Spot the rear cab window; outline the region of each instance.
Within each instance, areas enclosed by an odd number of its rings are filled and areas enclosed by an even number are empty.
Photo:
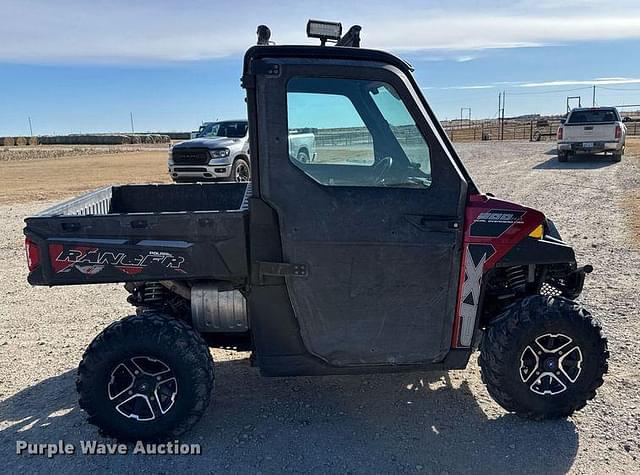
[[[572,111],[567,120],[566,123],[570,125],[573,124],[607,123],[615,122],[621,120],[617,110],[613,108],[601,108],[599,109],[594,109],[576,110]]]

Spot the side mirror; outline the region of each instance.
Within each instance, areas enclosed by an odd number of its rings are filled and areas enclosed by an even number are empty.
[[[564,124],[566,122],[566,118],[561,118],[560,120],[560,124]]]
[[[632,118],[628,116],[624,116],[626,117],[623,117],[622,122],[631,122],[632,120]]]

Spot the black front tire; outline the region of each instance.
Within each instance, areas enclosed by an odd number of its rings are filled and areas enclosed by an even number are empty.
[[[565,298],[538,295],[525,298],[513,304],[485,331],[480,347],[479,363],[483,381],[493,399],[505,409],[523,417],[536,420],[563,418],[584,407],[588,401],[595,397],[597,388],[603,384],[603,376],[608,370],[607,339],[602,335],[601,328],[588,312],[578,304]],[[555,352],[551,351],[556,346]]]
[[[309,157],[309,153],[306,148],[305,150],[304,148],[298,151],[297,158],[298,161],[303,163],[307,163],[311,162],[310,155]]]
[[[238,182],[246,182],[250,181],[251,177],[251,172],[250,165],[248,160],[244,158],[238,158],[233,162],[232,175],[233,181]]]
[[[174,438],[188,430],[201,418],[208,405],[214,382],[213,361],[209,349],[199,334],[183,322],[161,314],[151,312],[127,317],[113,323],[100,333],[88,347],[79,366],[76,384],[79,395],[79,405],[87,414],[89,422],[97,426],[103,434],[122,440],[165,440]]]
[[[567,162],[569,158],[569,153],[567,152],[561,152],[559,151],[557,155],[559,163],[560,162]]]

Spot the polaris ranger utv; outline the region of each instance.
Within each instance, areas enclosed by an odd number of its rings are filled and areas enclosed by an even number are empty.
[[[124,282],[137,313],[109,325],[89,346],[79,366],[77,384],[82,408],[103,433],[122,439],[159,439],[176,437],[195,424],[205,411],[213,388],[214,368],[209,346],[233,346],[252,350],[251,362],[266,376],[282,376],[463,369],[478,346],[482,377],[494,399],[508,411],[533,419],[566,418],[593,398],[607,370],[607,342],[591,315],[575,301],[591,266],[577,267],[574,251],[561,238],[552,221],[538,211],[479,192],[420,90],[408,64],[389,53],[359,48],[359,26],[342,36],[340,24],[309,22],[308,35],[321,38],[323,46],[272,46],[266,26],[259,28],[259,44],[246,52],[241,84],[246,88],[253,183],[186,184],[113,186],[93,192],[26,219],[26,245],[31,285],[57,285]],[[299,160],[290,149],[289,132],[302,129],[316,133],[316,155],[313,161]]]

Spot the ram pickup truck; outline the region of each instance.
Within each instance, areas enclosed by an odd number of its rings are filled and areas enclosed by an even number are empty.
[[[321,46],[271,45],[266,27],[258,27],[259,42],[246,52],[242,80],[246,95],[253,175],[250,183],[218,183],[110,186],[26,218],[26,248],[30,284],[47,286],[123,282],[136,313],[109,324],[89,345],[78,368],[79,405],[104,434],[126,440],[172,440],[194,425],[206,410],[215,378],[210,346],[252,351],[250,362],[266,376],[282,376],[463,369],[478,347],[482,377],[492,397],[508,411],[536,420],[567,417],[593,398],[607,370],[607,342],[598,323],[575,299],[581,293],[589,265],[578,267],[574,251],[543,212],[481,193],[434,114],[406,62],[386,52],[359,48],[359,26],[354,26],[342,37],[340,24],[310,21],[306,33],[321,40]],[[290,137],[311,131],[329,138],[316,142],[317,156],[300,154],[300,143]],[[222,391],[234,391],[225,384],[217,385]]]
[[[170,149],[168,163],[169,173],[173,181],[178,182],[216,181],[229,181],[244,182],[250,180],[250,164],[249,153],[248,124],[246,120],[236,120],[205,123],[199,132],[197,138],[185,141],[175,145]]]
[[[249,152],[248,121],[232,121],[211,122],[203,124],[196,138],[178,144],[170,149],[168,163],[169,173],[173,181],[178,182],[224,181],[247,182],[251,177],[251,170]],[[294,158],[302,162],[312,161],[315,156],[315,137],[313,133],[298,131],[289,131],[289,141]]]
[[[557,133],[557,154],[559,162],[565,162],[571,157],[577,154],[594,154],[598,153],[611,154],[614,161],[620,161],[624,153],[626,133],[626,127],[615,107],[595,107],[591,108],[576,108],[571,111],[564,122],[559,127]]]

